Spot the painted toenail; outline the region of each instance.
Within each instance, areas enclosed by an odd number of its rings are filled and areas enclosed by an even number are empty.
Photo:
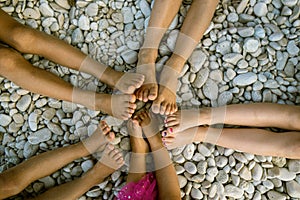
[[[167,132],[165,131],[164,132],[163,130],[162,135],[164,138],[167,134]]]
[[[169,128],[170,132],[172,133],[173,132],[173,128]]]

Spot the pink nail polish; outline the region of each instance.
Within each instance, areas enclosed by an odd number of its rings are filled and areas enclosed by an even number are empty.
[[[169,128],[170,132],[172,133],[173,132],[173,128]]]

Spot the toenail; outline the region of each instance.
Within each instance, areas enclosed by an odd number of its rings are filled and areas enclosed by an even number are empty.
[[[173,128],[169,128],[170,132],[172,133],[173,132]]]
[[[164,132],[163,130],[162,135],[164,138],[167,134],[167,132],[165,131]]]

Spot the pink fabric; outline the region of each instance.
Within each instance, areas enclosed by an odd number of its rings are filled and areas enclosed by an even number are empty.
[[[135,183],[136,182],[131,182],[125,185],[120,191],[115,199],[118,200],[129,200],[127,199],[134,200],[156,200],[157,198],[158,192],[157,185],[155,177],[153,173],[148,173],[139,181]]]

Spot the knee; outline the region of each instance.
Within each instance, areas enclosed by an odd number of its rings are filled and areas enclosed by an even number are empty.
[[[34,43],[35,41],[36,33],[37,31],[31,28],[20,24],[11,29],[11,40],[10,45],[14,48],[20,52],[25,53],[30,53],[31,51],[31,47]]]
[[[17,62],[21,59],[23,59],[23,57],[18,52],[11,48],[0,48],[0,71],[1,75],[5,76],[6,75],[10,73],[15,73],[15,67],[17,66]]]

